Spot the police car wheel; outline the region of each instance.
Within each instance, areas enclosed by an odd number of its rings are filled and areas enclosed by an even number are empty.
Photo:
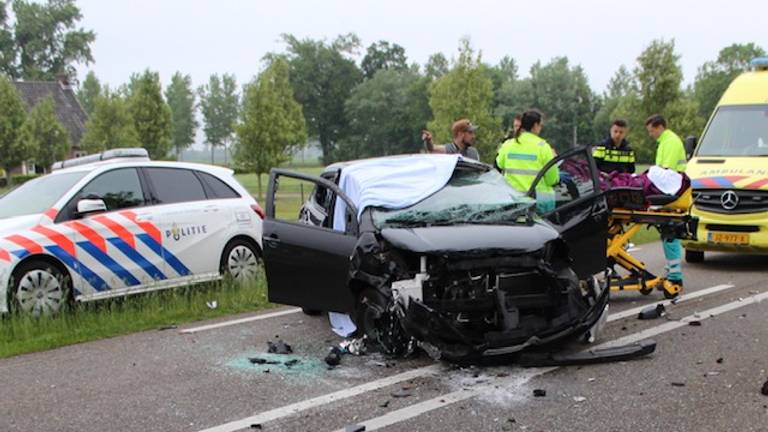
[[[60,268],[45,261],[32,260],[23,264],[14,272],[14,289],[11,304],[12,309],[17,310],[22,313],[34,316],[54,315],[60,312],[70,300],[71,285],[68,275]]]
[[[231,276],[235,281],[240,282],[250,280],[256,277],[259,271],[260,263],[260,258],[256,247],[246,240],[240,239],[233,239],[225,248],[222,258],[222,273]]]

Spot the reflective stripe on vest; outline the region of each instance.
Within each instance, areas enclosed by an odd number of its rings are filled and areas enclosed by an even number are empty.
[[[525,169],[508,168],[504,169],[505,174],[518,175],[522,175],[535,176],[539,173],[538,172],[537,170]]]

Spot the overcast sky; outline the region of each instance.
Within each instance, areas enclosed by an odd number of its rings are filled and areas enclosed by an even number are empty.
[[[234,73],[240,83],[250,80],[262,67],[261,59],[266,52],[284,50],[279,34],[290,33],[300,38],[331,39],[340,33],[355,32],[365,47],[380,39],[403,45],[410,62],[424,63],[431,53],[439,51],[454,58],[460,37],[469,36],[475,49],[482,50],[484,61],[494,64],[505,55],[510,55],[519,63],[521,75],[526,76],[531,65],[538,60],[545,62],[555,56],[567,56],[572,63],[582,65],[594,90],[600,93],[620,64],[632,66],[636,57],[654,38],[675,39],[686,82],[692,82],[699,64],[715,58],[720,48],[735,42],[754,42],[768,49],[767,7],[765,0],[693,1],[611,1],[605,0],[543,1],[429,1],[409,0],[367,1],[317,0],[313,1],[177,0],[80,0],[84,27],[97,33],[93,49],[95,64],[79,68],[81,80],[88,69],[92,69],[101,80],[115,86],[125,82],[131,73],[148,68],[159,71],[164,82],[177,70],[190,74],[196,86],[206,81],[211,73]]]

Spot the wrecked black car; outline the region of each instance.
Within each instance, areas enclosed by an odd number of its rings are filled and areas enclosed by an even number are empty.
[[[606,237],[608,209],[598,186],[597,169],[587,149],[568,151],[547,166],[554,166],[569,158],[580,160],[590,172],[555,187],[555,201],[547,212],[537,211],[536,192],[541,174],[527,196],[513,189],[497,171],[483,163],[447,155],[409,155],[340,163],[329,166],[317,177],[274,168],[270,175],[263,228],[264,259],[270,301],[320,311],[348,313],[360,332],[389,354],[402,354],[416,343],[432,355],[451,361],[468,361],[517,353],[527,349],[553,348],[578,339],[592,339],[605,318],[609,292],[594,276],[606,269]],[[387,190],[403,171],[418,181],[420,163],[443,165],[446,159],[453,157],[453,165],[440,188],[411,205],[369,205],[386,201]],[[275,217],[276,191],[282,178],[292,178],[314,183],[313,191],[300,210],[297,221]],[[419,189],[410,182],[403,196]],[[425,169],[423,176],[434,176],[434,170]],[[361,181],[349,183],[357,175]]]

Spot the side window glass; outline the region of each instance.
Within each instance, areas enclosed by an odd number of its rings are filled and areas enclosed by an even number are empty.
[[[211,198],[221,199],[236,198],[240,198],[240,195],[228,185],[226,183],[210,174],[202,172],[198,172],[198,174],[203,180],[213,193],[215,195]]]
[[[206,196],[202,185],[195,174],[191,171],[186,169],[170,168],[146,168],[147,175],[152,183],[155,193],[154,197],[158,204],[168,204],[206,200]]]
[[[593,180],[593,172],[585,149],[560,159],[556,164],[559,176],[559,182],[553,185],[546,185],[544,177],[540,178],[535,188],[537,204],[537,213],[545,214],[576,200],[591,195],[599,189]]]
[[[137,171],[132,168],[128,168],[109,171],[97,177],[82,189],[77,198],[97,197],[103,200],[107,207],[108,211],[123,209],[140,206],[144,204],[144,197]]]

